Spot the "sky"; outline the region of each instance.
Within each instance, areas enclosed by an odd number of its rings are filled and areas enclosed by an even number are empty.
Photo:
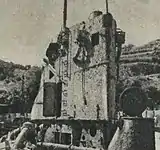
[[[61,28],[62,20],[63,4],[63,0],[0,0],[0,59],[7,61],[11,61],[17,63],[25,65],[27,64],[36,65],[40,65],[44,56],[45,51],[50,42],[55,40],[57,35]],[[150,41],[160,38],[160,11],[159,7],[160,3],[160,0],[109,0],[109,10],[117,21],[118,27],[119,27],[126,32],[126,44],[142,45]],[[95,10],[100,10],[105,12],[105,0],[68,0],[68,16],[67,25],[71,26],[82,21],[87,19],[90,13]]]

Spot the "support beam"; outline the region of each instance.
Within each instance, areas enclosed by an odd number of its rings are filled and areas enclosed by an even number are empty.
[[[69,145],[58,144],[52,143],[37,143],[38,149],[39,147],[42,148],[52,148],[54,150],[64,149],[75,150],[101,150],[99,149],[90,148],[84,147],[80,147]]]

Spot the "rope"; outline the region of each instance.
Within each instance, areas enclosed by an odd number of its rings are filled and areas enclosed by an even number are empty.
[[[82,50],[83,54],[83,59],[82,57],[83,64],[82,77],[82,91],[84,103],[86,106],[87,104],[85,93],[85,51],[83,46],[83,52]]]

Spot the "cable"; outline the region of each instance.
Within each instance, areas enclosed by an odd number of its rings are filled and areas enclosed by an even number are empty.
[[[82,77],[82,91],[84,103],[84,105],[87,105],[87,102],[85,94],[85,49],[84,46],[82,51],[83,55],[82,58],[83,64]]]
[[[72,33],[70,33],[70,47],[69,45],[70,52],[69,50],[70,54],[70,68],[69,72],[70,76],[69,74],[69,78],[71,81],[71,75],[72,71],[71,73],[72,67],[72,63],[71,65],[72,61],[72,44],[73,40],[72,37]]]

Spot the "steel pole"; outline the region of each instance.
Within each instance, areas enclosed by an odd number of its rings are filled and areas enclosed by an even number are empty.
[[[108,0],[105,0],[106,6],[106,14],[108,14]]]

